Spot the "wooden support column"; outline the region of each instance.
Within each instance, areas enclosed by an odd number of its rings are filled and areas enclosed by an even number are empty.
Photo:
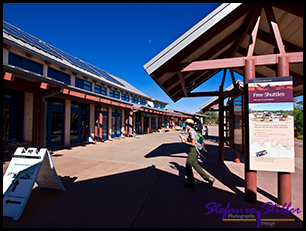
[[[100,106],[96,106],[95,115],[95,127],[94,131],[95,141],[98,142],[98,141],[101,142],[103,138],[102,133],[103,129],[102,125],[103,127],[103,108],[99,105]]]
[[[283,205],[287,204],[292,203],[292,192],[291,177],[291,173],[289,172],[278,172],[278,204]],[[277,77],[278,76],[289,76],[289,59],[288,55],[282,55],[278,57]]]
[[[101,142],[103,139],[103,107],[100,107],[98,120],[99,126],[98,133],[99,141]]]
[[[220,88],[219,103],[219,138],[219,162],[224,162],[224,108],[223,91],[223,87],[221,84]]]
[[[245,123],[245,138],[244,143],[245,143],[244,147],[245,167],[245,200],[252,203],[256,203],[257,199],[257,171],[253,170],[250,170],[249,159],[249,128],[248,95],[248,80],[252,78],[255,78],[255,59],[252,57],[245,59],[244,80],[244,91],[243,95],[244,99],[244,113],[243,115]]]
[[[131,110],[126,110],[125,128],[126,135],[129,137],[132,136],[133,124],[133,116],[134,112]]]

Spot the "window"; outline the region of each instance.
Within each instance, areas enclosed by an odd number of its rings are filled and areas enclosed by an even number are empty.
[[[89,119],[89,104],[71,101],[71,116],[70,131],[70,135],[71,143],[74,143],[86,140],[89,136],[89,131],[88,127]]]
[[[43,64],[39,63],[21,56],[18,55],[10,52],[9,55],[9,64],[25,69],[41,75],[43,74]]]
[[[140,103],[141,105],[145,105],[145,100],[144,99],[140,99]]]
[[[155,117],[151,117],[151,129],[153,129],[151,130],[156,129],[156,118]]]
[[[130,97],[129,99],[129,95],[122,93],[121,95],[121,99],[125,101],[129,101]]]
[[[95,84],[94,87],[94,92],[99,94],[106,95],[106,88],[102,86],[98,85]]]
[[[119,99],[119,92],[114,90],[110,90],[109,95],[111,97]]]
[[[113,107],[112,111],[111,124],[112,122],[111,126],[112,130],[112,138],[115,137],[120,137],[121,135],[121,121],[122,113],[121,109],[114,109]]]
[[[138,100],[140,100],[136,97],[132,96],[131,101],[132,99],[132,103],[134,103],[138,104]]]
[[[158,103],[154,103],[154,108],[158,108],[159,104]]]
[[[54,79],[59,81],[64,82],[64,83],[69,85],[70,83],[70,75],[55,69],[50,67],[48,67],[48,76]]]
[[[19,141],[23,141],[23,128],[24,124],[23,120],[24,110],[24,92],[8,89],[4,88],[2,89],[3,93],[3,135],[8,137],[10,139],[16,139]]]
[[[76,77],[75,80],[75,86],[82,89],[90,91],[92,90],[92,83],[88,81],[86,81],[82,79]]]
[[[160,109],[164,109],[165,107],[165,105],[160,104]]]

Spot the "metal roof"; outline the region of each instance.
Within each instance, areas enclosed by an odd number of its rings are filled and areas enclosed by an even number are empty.
[[[224,3],[217,8],[211,13],[144,65],[144,69],[174,102],[186,96],[184,87],[181,85],[185,84],[188,94],[223,69],[216,69],[182,72],[183,69],[193,62],[197,61],[230,58],[237,57],[246,57],[248,50],[252,25],[256,12],[260,12],[261,17],[253,56],[272,54],[277,53],[274,49],[277,48],[269,26],[264,7],[266,5],[271,6],[273,12],[280,31],[285,49],[286,53],[303,51],[303,3],[273,3],[269,4],[259,3]],[[290,75],[293,76],[293,86],[294,96],[298,96],[303,94],[303,62],[297,62],[295,63],[290,63]],[[271,65],[256,65],[256,77],[272,77],[276,76],[276,64]],[[244,67],[232,67],[233,71],[243,75]]]

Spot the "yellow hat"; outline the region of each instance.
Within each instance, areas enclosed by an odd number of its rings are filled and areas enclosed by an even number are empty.
[[[184,122],[187,124],[191,126],[193,126],[194,125],[194,121],[192,119],[188,119]]]

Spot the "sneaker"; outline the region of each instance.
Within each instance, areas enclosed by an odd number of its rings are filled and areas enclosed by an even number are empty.
[[[214,177],[212,181],[209,181],[209,186],[207,187],[212,188],[213,185],[215,181],[215,179]]]

